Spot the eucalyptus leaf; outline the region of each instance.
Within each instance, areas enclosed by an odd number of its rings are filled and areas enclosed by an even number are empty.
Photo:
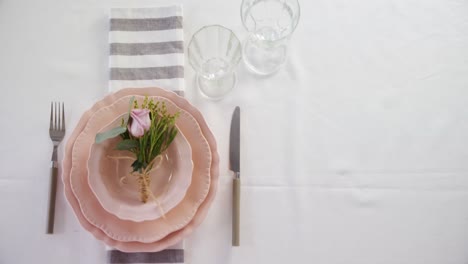
[[[116,147],[117,150],[130,150],[139,147],[139,142],[137,140],[133,139],[126,139],[119,142]]]
[[[133,103],[135,99],[135,96],[132,96],[130,100],[129,105],[128,111],[125,117],[124,118],[124,126],[127,127],[128,122],[130,115],[131,110],[133,106]]]
[[[119,126],[112,129],[102,133],[99,133],[96,135],[95,142],[96,143],[98,144],[108,139],[116,137],[125,132],[126,132],[127,128],[122,126]]]

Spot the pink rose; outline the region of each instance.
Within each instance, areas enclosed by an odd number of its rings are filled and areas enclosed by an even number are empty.
[[[132,119],[131,123],[128,128],[130,133],[135,137],[139,138],[139,137],[143,136],[145,132],[149,130],[151,124],[150,115],[149,116],[150,111],[147,109],[132,109],[130,115]]]

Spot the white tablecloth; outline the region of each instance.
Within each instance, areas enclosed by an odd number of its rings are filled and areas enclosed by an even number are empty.
[[[194,72],[187,63],[186,74],[187,96],[203,113],[218,141],[221,158],[221,180],[216,199],[205,221],[186,241],[186,263],[201,264],[235,263],[414,264],[460,264],[468,261],[468,2],[460,0],[377,0],[357,1],[325,0],[309,1],[301,0],[302,17],[291,43],[290,56],[284,68],[275,75],[266,78],[250,75],[242,64],[238,69],[238,85],[223,101],[213,102],[202,98],[194,84]],[[57,206],[56,235],[45,235],[50,158],[52,147],[47,131],[50,100],[64,100],[67,108],[67,128],[70,132],[82,113],[107,92],[108,70],[108,13],[110,7],[142,7],[171,4],[171,1],[19,0],[0,0],[0,86],[3,92],[0,107],[1,130],[0,191],[0,263],[105,263],[104,246],[82,229],[65,200],[60,185]],[[228,168],[228,140],[231,112],[237,104],[242,108],[242,201],[241,248],[231,248],[231,180]],[[242,40],[247,35],[241,24],[239,11],[240,1],[188,1],[183,1],[186,45],[194,32],[203,25],[217,23],[232,28]]]

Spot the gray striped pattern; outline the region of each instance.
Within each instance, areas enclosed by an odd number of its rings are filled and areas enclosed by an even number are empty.
[[[182,29],[182,21],[183,21],[182,17],[176,16],[160,18],[152,18],[130,19],[120,19],[114,18],[110,20],[110,31],[153,31],[157,30]]]
[[[112,250],[108,252],[108,262],[116,264],[137,263],[184,263],[184,249],[167,249],[160,252],[146,253],[143,252],[139,253],[126,253],[116,250]]]
[[[184,63],[182,54],[184,53],[182,22],[182,7],[178,5],[158,8],[129,9],[123,8],[111,9],[110,28],[110,58],[110,90],[115,91],[119,89],[131,87],[139,87],[158,86],[162,88],[171,89],[179,94],[183,95],[184,83]],[[128,253],[113,249],[107,251],[107,263],[118,264],[137,263],[184,263],[184,246],[182,242],[172,247],[158,252],[148,252]]]
[[[166,66],[164,67],[160,67],[138,68],[111,68],[111,80],[144,80],[159,79],[163,79],[184,78],[184,70],[183,66]]]
[[[180,54],[184,54],[184,43],[175,35],[173,41],[157,42],[145,43],[136,37],[132,39],[125,38],[123,39],[113,39],[113,43],[110,43],[110,54],[113,65],[110,71],[110,81],[129,81],[129,80],[150,81],[154,81],[164,79],[170,79],[183,78],[178,83],[183,83],[184,74],[183,61],[178,65],[170,65],[162,67],[151,67],[151,65],[146,65],[139,67],[132,66],[125,64],[124,60],[119,60],[119,56],[134,56]],[[149,17],[139,18],[138,12],[134,12],[135,16],[127,18],[110,18],[110,31],[116,31],[139,32],[151,34],[150,31],[167,31],[167,34],[176,34],[173,30],[182,29],[183,23],[183,19],[179,11],[176,15],[164,17]],[[118,85],[114,82],[113,85]]]
[[[131,56],[140,55],[156,55],[161,54],[182,53],[184,52],[183,41],[173,41],[169,42],[145,43],[110,43],[110,55],[133,55]]]

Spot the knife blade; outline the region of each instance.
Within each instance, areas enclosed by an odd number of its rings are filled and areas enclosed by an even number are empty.
[[[234,111],[232,117],[231,123],[230,138],[229,150],[230,168],[235,174],[233,181],[233,200],[232,223],[232,246],[240,246],[240,109],[238,105]]]
[[[240,177],[240,108],[237,106],[234,111],[232,117],[231,123],[230,138],[230,150],[229,154],[230,162],[230,169],[235,173],[235,177],[238,178]]]

